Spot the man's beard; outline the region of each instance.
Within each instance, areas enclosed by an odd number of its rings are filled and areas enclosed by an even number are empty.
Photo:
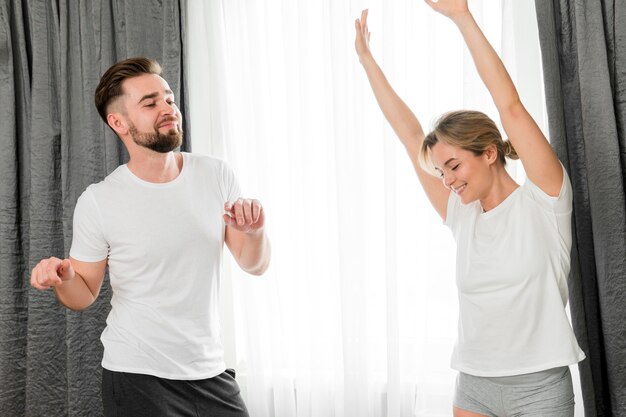
[[[172,128],[165,134],[161,134],[156,126],[154,132],[139,132],[133,123],[129,128],[129,132],[134,142],[138,145],[159,153],[167,153],[181,146],[182,142],[182,129],[178,128]]]

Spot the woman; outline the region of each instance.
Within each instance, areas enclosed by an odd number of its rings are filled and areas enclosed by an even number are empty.
[[[425,1],[431,8],[451,19],[459,29],[468,47],[480,76],[492,96],[509,140],[503,140],[494,122],[481,112],[457,111],[445,114],[438,120],[432,132],[425,135],[418,120],[389,84],[371,54],[366,9],[355,23],[356,33],[355,47],[380,107],[407,151],[422,185],[433,206],[453,232],[457,245],[457,285],[459,292],[459,333],[452,359],[452,367],[459,371],[454,398],[455,417],[520,415],[574,416],[574,402],[572,384],[568,366],[584,359],[564,311],[567,301],[567,277],[570,265],[572,196],[568,176],[545,137],[520,101],[518,94],[504,66],[469,12],[466,0]],[[505,170],[506,157],[522,160],[528,180],[520,187]]]

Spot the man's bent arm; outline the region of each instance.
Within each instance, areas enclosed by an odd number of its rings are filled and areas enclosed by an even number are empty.
[[[226,230],[225,242],[240,267],[246,272],[253,275],[262,275],[268,268],[271,256],[271,246],[268,238],[263,228],[248,233],[239,231],[227,225]]]
[[[98,295],[102,284],[107,263],[106,259],[96,262],[83,262],[72,258],[63,260],[53,257],[40,261],[33,269],[31,276],[31,284],[35,289],[44,290],[54,287],[57,297],[62,304],[75,311],[85,309],[94,302]]]

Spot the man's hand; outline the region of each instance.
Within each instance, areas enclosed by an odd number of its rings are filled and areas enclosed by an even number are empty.
[[[31,286],[40,290],[44,290],[61,285],[65,281],[72,280],[75,276],[75,271],[69,259],[62,260],[55,257],[41,260],[33,269],[31,275]]]
[[[222,216],[226,225],[238,231],[250,234],[262,229],[264,225],[264,214],[262,205],[257,199],[246,199],[240,198],[233,202],[227,201],[224,205],[224,209],[227,213]]]

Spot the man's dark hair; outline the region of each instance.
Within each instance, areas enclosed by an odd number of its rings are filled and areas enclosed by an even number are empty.
[[[161,75],[161,67],[157,61],[143,57],[136,57],[124,60],[117,63],[110,67],[102,76],[95,92],[95,104],[99,114],[105,123],[107,123],[107,109],[109,105],[114,99],[123,94],[122,87],[123,81],[129,78],[136,77],[145,74],[152,74]]]

